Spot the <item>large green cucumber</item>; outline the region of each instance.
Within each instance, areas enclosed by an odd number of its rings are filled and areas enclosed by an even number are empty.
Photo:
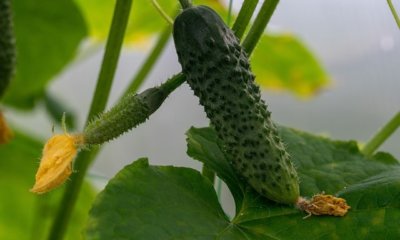
[[[292,204],[296,202],[299,196],[299,186],[297,173],[272,121],[264,101],[260,98],[260,90],[254,81],[255,77],[252,73],[247,55],[232,31],[226,26],[221,18],[211,9],[205,6],[198,6],[185,9],[175,20],[173,33],[177,54],[188,83],[199,98],[211,123],[215,128],[223,145],[223,149],[237,172],[260,194],[274,201],[281,203]]]

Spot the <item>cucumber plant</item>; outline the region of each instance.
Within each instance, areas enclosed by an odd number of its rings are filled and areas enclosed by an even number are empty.
[[[47,239],[56,240],[66,238],[77,239],[69,234],[78,217],[72,214],[75,204],[80,208],[78,197],[89,167],[103,145],[145,122],[161,107],[167,97],[173,98],[173,92],[184,83],[188,84],[204,109],[210,123],[210,127],[200,128],[192,127],[187,133],[188,155],[204,164],[202,174],[193,169],[171,166],[153,166],[146,157],[139,159],[121,170],[95,199],[92,204],[84,234],[86,239],[315,239],[323,237],[329,239],[379,239],[384,233],[387,239],[400,238],[400,231],[394,221],[400,217],[399,199],[396,193],[400,191],[400,163],[388,153],[375,153],[378,148],[400,124],[399,113],[361,150],[354,142],[334,141],[280,126],[274,122],[262,96],[249,60],[279,1],[275,0],[264,1],[253,23],[250,23],[258,0],[245,0],[234,24],[230,27],[231,12],[226,23],[218,12],[212,8],[217,2],[204,0],[195,5],[189,0],[173,1],[182,7],[178,14],[168,14],[156,0],[150,2],[168,23],[151,53],[118,102],[110,110],[105,110],[130,14],[133,0],[117,0],[96,89],[85,126],[81,132],[68,133],[64,123],[64,134],[54,134],[44,146],[34,185],[29,196],[40,194],[36,220],[40,218],[42,209],[54,209],[43,202],[55,189],[65,185],[65,191],[60,201],[55,203],[58,207],[48,233],[35,223],[33,238],[40,239],[47,233]],[[182,72],[175,75],[160,85],[136,92],[156,62],[171,33]],[[222,208],[214,188],[215,174],[226,183],[234,199],[236,210],[235,216],[228,216]],[[16,141],[0,147],[1,154],[21,149],[20,156],[32,158],[40,153],[31,149],[21,148],[21,142],[30,142],[35,150],[40,149],[19,132]],[[15,60],[15,44],[9,34],[3,34],[8,40],[0,57],[7,56],[7,63],[1,62],[0,70],[8,69],[7,76],[12,76]],[[9,11],[0,26],[8,32],[12,25]],[[32,165],[21,167],[21,175],[34,170]],[[34,176],[28,174],[30,185]],[[320,218],[314,215],[334,215]],[[9,7],[7,0],[0,5]]]

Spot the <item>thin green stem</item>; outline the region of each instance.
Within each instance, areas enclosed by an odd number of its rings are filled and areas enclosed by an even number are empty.
[[[107,103],[114,76],[116,70],[121,49],[130,12],[131,6],[133,0],[117,0],[110,30],[102,63],[100,72],[97,83],[96,88],[88,116],[87,121],[90,121],[90,119],[103,111]]]
[[[72,213],[80,191],[82,185],[84,180],[85,174],[90,164],[94,159],[98,153],[98,149],[93,149],[90,151],[84,151],[80,153],[75,161],[74,167],[77,172],[71,176],[71,181],[67,185],[62,199],[61,200],[56,217],[52,225],[49,236],[48,235],[48,240],[59,240],[63,239]]]
[[[152,0],[152,3],[153,5],[160,14],[169,24],[169,25],[173,25],[173,21],[171,17],[165,12],[156,0]]]
[[[399,29],[400,29],[400,19],[393,4],[391,0],[387,0],[387,2],[394,18],[396,22]]]
[[[183,9],[186,9],[191,7],[192,5],[192,1],[190,0],[179,0],[180,3]]]
[[[245,0],[242,6],[238,16],[232,28],[232,29],[236,36],[240,39],[242,38],[245,32],[246,28],[249,23],[258,3],[258,0]]]
[[[43,219],[50,216],[44,214],[49,211],[45,211],[49,208],[49,204],[51,196],[36,196],[35,199],[34,215],[31,228],[31,233],[30,240],[35,240],[44,238],[46,233],[45,232],[46,228],[43,223]]]
[[[262,35],[271,17],[275,10],[277,5],[279,2],[279,0],[265,0],[255,20],[253,25],[250,30],[243,43],[244,48],[248,54],[250,56]]]
[[[228,10],[227,21],[227,25],[230,26],[232,15],[232,10],[233,0],[230,0],[229,3]]]
[[[108,38],[101,68],[97,83],[96,90],[92,100],[92,102],[86,123],[87,123],[95,116],[100,113],[105,109],[118,61],[129,16],[133,0],[117,0],[115,7],[111,26]],[[90,164],[94,159],[98,152],[98,148],[96,148],[91,151],[84,151],[80,153],[75,162],[74,168],[77,173],[72,175],[70,183],[68,183],[62,199],[59,208],[48,237],[49,240],[60,240],[64,237],[72,211],[76,202],[86,173]]]
[[[150,54],[144,62],[142,66],[135,76],[126,90],[124,94],[125,97],[128,94],[133,92],[137,92],[138,88],[141,86],[159,58],[159,57],[165,48],[171,35],[172,30],[171,26],[167,26],[161,34],[156,43]]]
[[[167,96],[186,81],[185,75],[182,73],[178,73],[169,79],[160,86],[160,88],[162,88],[163,92],[164,90]]]
[[[379,130],[367,143],[363,148],[361,151],[364,155],[369,156],[371,156],[388,138],[399,128],[400,124],[400,110],[396,115]]]

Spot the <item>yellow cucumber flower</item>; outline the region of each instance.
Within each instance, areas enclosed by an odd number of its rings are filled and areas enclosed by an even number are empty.
[[[307,200],[303,198],[300,198],[297,203],[297,206],[302,210],[308,213],[308,216],[306,218],[313,215],[325,215],[338,216],[343,217],[348,211],[351,207],[347,204],[345,199],[322,193],[323,194],[317,194],[313,196],[311,200]]]
[[[48,140],[44,147],[43,152],[42,158],[40,162],[39,168],[36,174],[36,180],[34,186],[30,190],[31,192],[40,194],[45,193],[59,186],[65,182],[68,178],[72,172],[72,163],[78,151],[79,146],[82,144],[82,135],[70,135],[65,133],[63,134],[55,135]]]

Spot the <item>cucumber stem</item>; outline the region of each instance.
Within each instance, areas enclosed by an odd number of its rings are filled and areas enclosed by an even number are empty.
[[[87,123],[95,116],[102,112],[105,108],[113,81],[114,75],[116,70],[125,32],[129,17],[130,10],[131,8],[132,0],[117,0],[111,26],[109,33],[108,38],[99,76],[97,82],[96,88],[86,123]]]
[[[102,64],[95,91],[89,113],[86,122],[86,126],[92,118],[100,113],[105,109],[119,57],[133,0],[117,0],[115,6],[111,27],[110,29]],[[84,151],[80,154],[78,156],[75,163],[76,174],[72,175],[70,183],[68,183],[62,199],[58,207],[58,211],[52,224],[48,238],[50,240],[59,240],[63,239],[75,204],[86,173],[90,164],[94,159],[98,151],[97,147],[91,151]]]
[[[173,76],[161,85],[160,88],[168,95],[171,93],[182,84],[184,83],[186,79],[184,74],[183,73],[179,73]]]
[[[249,57],[260,39],[275,10],[277,5],[279,2],[279,0],[265,0],[254,22],[254,23],[245,39],[242,44],[244,48],[248,54]]]
[[[183,9],[186,9],[192,7],[192,1],[190,0],[179,0],[180,3]]]
[[[361,151],[364,155],[369,156],[371,156],[385,141],[386,140],[395,132],[400,125],[400,111],[393,117],[371,138],[363,148]]]
[[[258,3],[258,0],[245,0],[239,12],[239,14],[232,28],[232,29],[236,36],[240,39],[242,38],[247,26],[249,23]]]
[[[391,0],[387,0],[387,2],[394,18],[396,22],[399,29],[400,29],[400,19],[393,4]]]

